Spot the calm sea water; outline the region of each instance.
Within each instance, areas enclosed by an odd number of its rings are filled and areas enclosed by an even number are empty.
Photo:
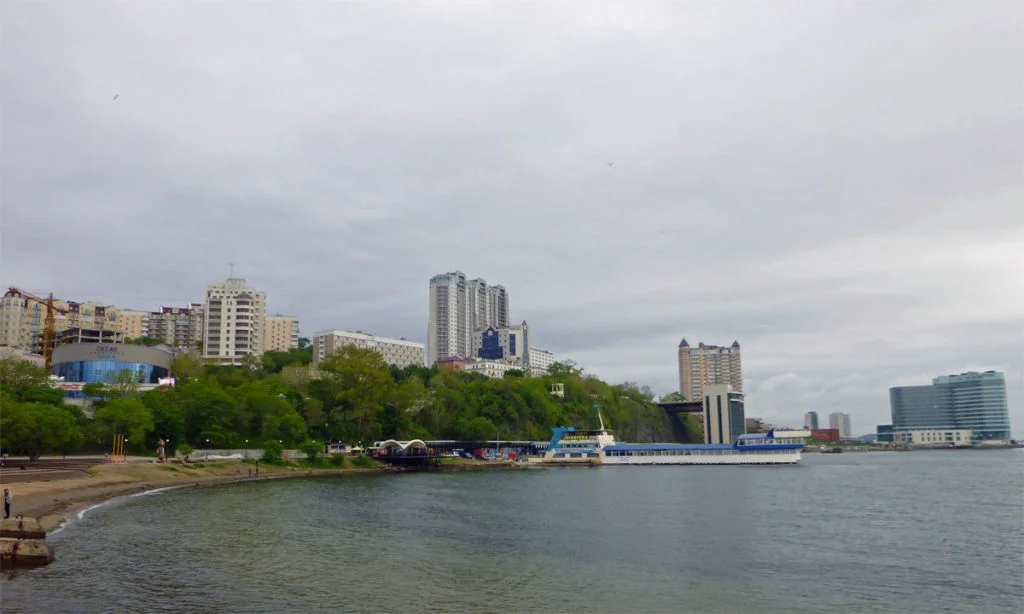
[[[1024,450],[807,455],[798,467],[632,467],[316,477],[181,489],[118,500],[90,512],[50,538],[57,549],[58,563],[44,569],[21,571],[0,581],[0,605],[4,612],[437,612],[441,611],[674,612],[1024,612]]]

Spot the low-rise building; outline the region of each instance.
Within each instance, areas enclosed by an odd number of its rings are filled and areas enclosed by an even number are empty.
[[[775,438],[791,438],[804,439],[811,438],[812,434],[812,429],[807,429],[776,428],[773,430]]]
[[[522,371],[522,365],[513,362],[494,360],[475,360],[465,362],[464,370],[467,372],[479,373],[489,378],[496,379],[504,378],[505,374],[509,371],[515,370]]]
[[[811,438],[819,441],[828,442],[836,442],[840,441],[840,432],[838,428],[832,428],[828,429],[811,429]]]
[[[359,348],[372,349],[380,353],[387,363],[402,367],[413,365],[424,365],[425,344],[411,341],[404,338],[395,339],[377,336],[359,331],[354,332],[338,330],[316,332],[313,337],[313,364],[315,365],[346,345],[351,345]]]
[[[460,372],[465,371],[465,366],[467,361],[463,358],[454,356],[450,356],[439,359],[436,364],[439,372]]]
[[[893,425],[889,424],[890,425],[876,425],[876,440],[881,443],[893,443]]]
[[[123,376],[126,372],[132,381],[140,390],[144,387],[150,389],[161,385],[161,381],[169,377],[173,355],[167,346],[150,347],[118,343],[76,343],[58,346],[54,351],[51,374],[59,378],[59,384],[68,399],[83,399],[84,383],[101,383],[105,384],[124,383]]]
[[[962,445],[967,446],[972,444],[973,429],[915,429],[913,430],[893,430],[892,435],[893,440],[897,443],[921,446],[933,446],[942,447]]]

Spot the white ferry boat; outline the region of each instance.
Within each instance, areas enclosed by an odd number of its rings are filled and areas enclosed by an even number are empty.
[[[611,432],[604,428],[603,420],[599,411],[600,428],[591,430],[578,430],[574,427],[553,427],[553,436],[540,460],[542,462],[600,462],[602,450],[608,446],[615,445],[615,439]]]
[[[735,464],[764,465],[794,464],[799,463],[804,446],[802,438],[788,437],[776,437],[773,429],[767,433],[740,435],[735,444],[677,444],[673,443],[627,444],[616,443],[602,447],[600,453],[601,463],[607,465],[730,465]]]

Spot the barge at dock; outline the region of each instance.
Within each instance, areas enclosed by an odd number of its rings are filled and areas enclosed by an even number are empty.
[[[686,444],[664,443],[640,444],[616,444],[603,447],[601,451],[601,463],[607,465],[779,465],[799,463],[804,446],[801,438],[775,437],[774,430],[766,433],[740,435],[735,444]]]

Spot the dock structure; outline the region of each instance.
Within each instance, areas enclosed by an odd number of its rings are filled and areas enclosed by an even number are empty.
[[[373,456],[377,460],[394,466],[410,469],[427,469],[440,467],[442,459],[458,456],[472,458],[491,459],[487,452],[503,450],[513,458],[526,455],[536,454],[545,447],[547,442],[504,440],[475,441],[471,440],[420,440],[400,441],[392,439],[375,443]]]

